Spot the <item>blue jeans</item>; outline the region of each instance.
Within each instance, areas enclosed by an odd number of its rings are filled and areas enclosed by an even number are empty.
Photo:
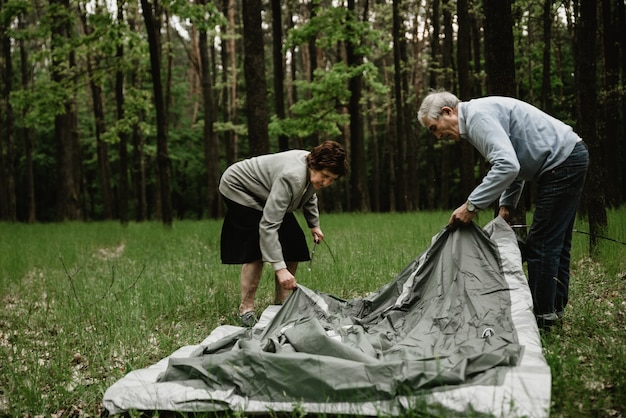
[[[589,155],[586,145],[582,141],[577,144],[567,160],[539,178],[537,188],[537,200],[532,224],[526,240],[527,261],[530,290],[533,298],[535,316],[539,316],[557,313],[561,314],[567,304],[570,278],[570,253],[573,229],[576,214],[583,188],[589,163]]]

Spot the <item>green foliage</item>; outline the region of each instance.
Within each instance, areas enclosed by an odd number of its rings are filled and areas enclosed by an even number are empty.
[[[372,63],[367,62],[357,66],[349,67],[343,62],[335,63],[329,70],[316,69],[314,82],[299,81],[295,83],[308,99],[301,99],[291,107],[292,117],[282,120],[273,115],[270,125],[270,134],[277,136],[281,134],[288,136],[304,138],[315,133],[330,138],[339,138],[343,134],[341,129],[349,123],[350,117],[346,110],[351,93],[347,87],[350,79],[360,75],[367,75],[366,80],[370,81],[369,86],[381,93],[386,92],[386,87],[376,82],[373,75],[378,71]]]
[[[289,119],[280,120],[273,115],[270,125],[270,134],[274,136],[283,136],[304,138],[316,133],[329,139],[338,138],[342,135],[342,128],[348,124],[350,117],[346,110],[351,94],[348,85],[352,78],[362,76],[366,86],[378,94],[384,94],[387,88],[377,81],[378,68],[370,62],[350,66],[340,60],[323,69],[316,69],[312,81],[293,81],[305,98],[300,100],[291,107]],[[289,32],[284,48],[293,48],[314,39],[318,47],[332,50],[346,43],[353,44],[356,54],[368,55],[376,47],[383,47],[381,33],[372,29],[369,22],[359,22],[350,11],[342,7],[319,9],[318,14],[300,27]]]
[[[28,0],[6,0],[2,5],[0,9],[0,22],[3,27],[10,27],[13,20],[17,17],[21,15],[29,13],[32,10],[33,6],[32,2]],[[8,32],[9,34],[13,34],[12,32]]]
[[[374,46],[383,49],[389,48],[382,43],[384,38],[380,32],[372,28],[369,22],[360,21],[354,14],[344,7],[333,7],[323,8],[319,7],[316,11],[316,15],[299,27],[289,32],[288,38],[285,44],[285,48],[292,48],[306,43],[314,39],[316,46],[333,51],[339,43],[350,43],[355,46],[355,54],[367,55],[371,52]]]
[[[225,26],[227,21],[214,2],[208,1],[203,5],[198,2],[190,2],[186,0],[169,0],[163,3],[172,13],[179,16],[183,19],[188,19],[192,24],[196,25],[197,29],[203,31],[208,31],[213,30],[218,26]]]
[[[30,128],[39,133],[44,133],[54,129],[54,120],[57,115],[64,114],[66,110],[65,105],[66,101],[71,98],[71,90],[68,91],[66,84],[53,81],[47,78],[45,74],[41,74],[41,77],[35,80],[35,84],[32,90],[17,90],[12,92],[10,99],[12,107],[17,111],[24,113],[23,126]]]

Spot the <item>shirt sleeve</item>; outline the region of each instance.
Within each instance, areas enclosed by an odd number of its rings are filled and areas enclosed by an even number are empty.
[[[278,231],[287,212],[294,195],[294,186],[285,176],[280,176],[273,183],[263,210],[263,214],[259,226],[260,247],[263,259],[272,264],[275,271],[286,268],[286,264],[283,258],[282,249],[279,239]]]
[[[485,208],[501,196],[504,191],[513,183],[518,176],[520,169],[520,164],[508,134],[497,119],[482,115],[480,119],[468,124],[468,139],[476,148],[491,164],[491,168],[478,186],[473,190],[468,199],[479,208]],[[517,184],[510,194],[515,195]]]
[[[314,193],[304,204],[302,208],[303,214],[309,228],[320,227],[319,217],[318,196]]]
[[[511,208],[515,208],[520,200],[524,185],[525,185],[525,181],[521,179],[516,179],[511,184],[502,194],[499,202],[499,206],[506,206]]]

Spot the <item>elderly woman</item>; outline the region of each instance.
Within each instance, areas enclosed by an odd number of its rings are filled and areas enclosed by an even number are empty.
[[[264,262],[271,264],[275,273],[275,303],[283,303],[296,286],[295,274],[299,262],[310,260],[305,236],[296,219],[293,212],[301,208],[314,240],[319,243],[325,238],[320,226],[316,191],[328,186],[347,173],[347,163],[346,152],[338,142],[326,141],[310,151],[294,150],[259,156],[241,161],[228,167],[220,180],[219,191],[223,195],[227,208],[221,235],[221,258],[223,264],[242,264],[240,280],[241,284],[241,303],[238,309],[243,326],[252,327],[257,320],[254,310],[255,295],[261,278]]]

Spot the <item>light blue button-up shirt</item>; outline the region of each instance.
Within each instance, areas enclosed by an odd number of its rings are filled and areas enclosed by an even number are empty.
[[[473,190],[468,199],[479,208],[486,208],[499,197],[499,206],[516,207],[521,195],[525,181],[539,178],[544,173],[559,165],[568,158],[577,142],[582,139],[568,125],[525,102],[508,97],[490,96],[459,103],[458,108],[459,131],[461,138],[470,142],[491,164],[491,168],[480,184]]]

